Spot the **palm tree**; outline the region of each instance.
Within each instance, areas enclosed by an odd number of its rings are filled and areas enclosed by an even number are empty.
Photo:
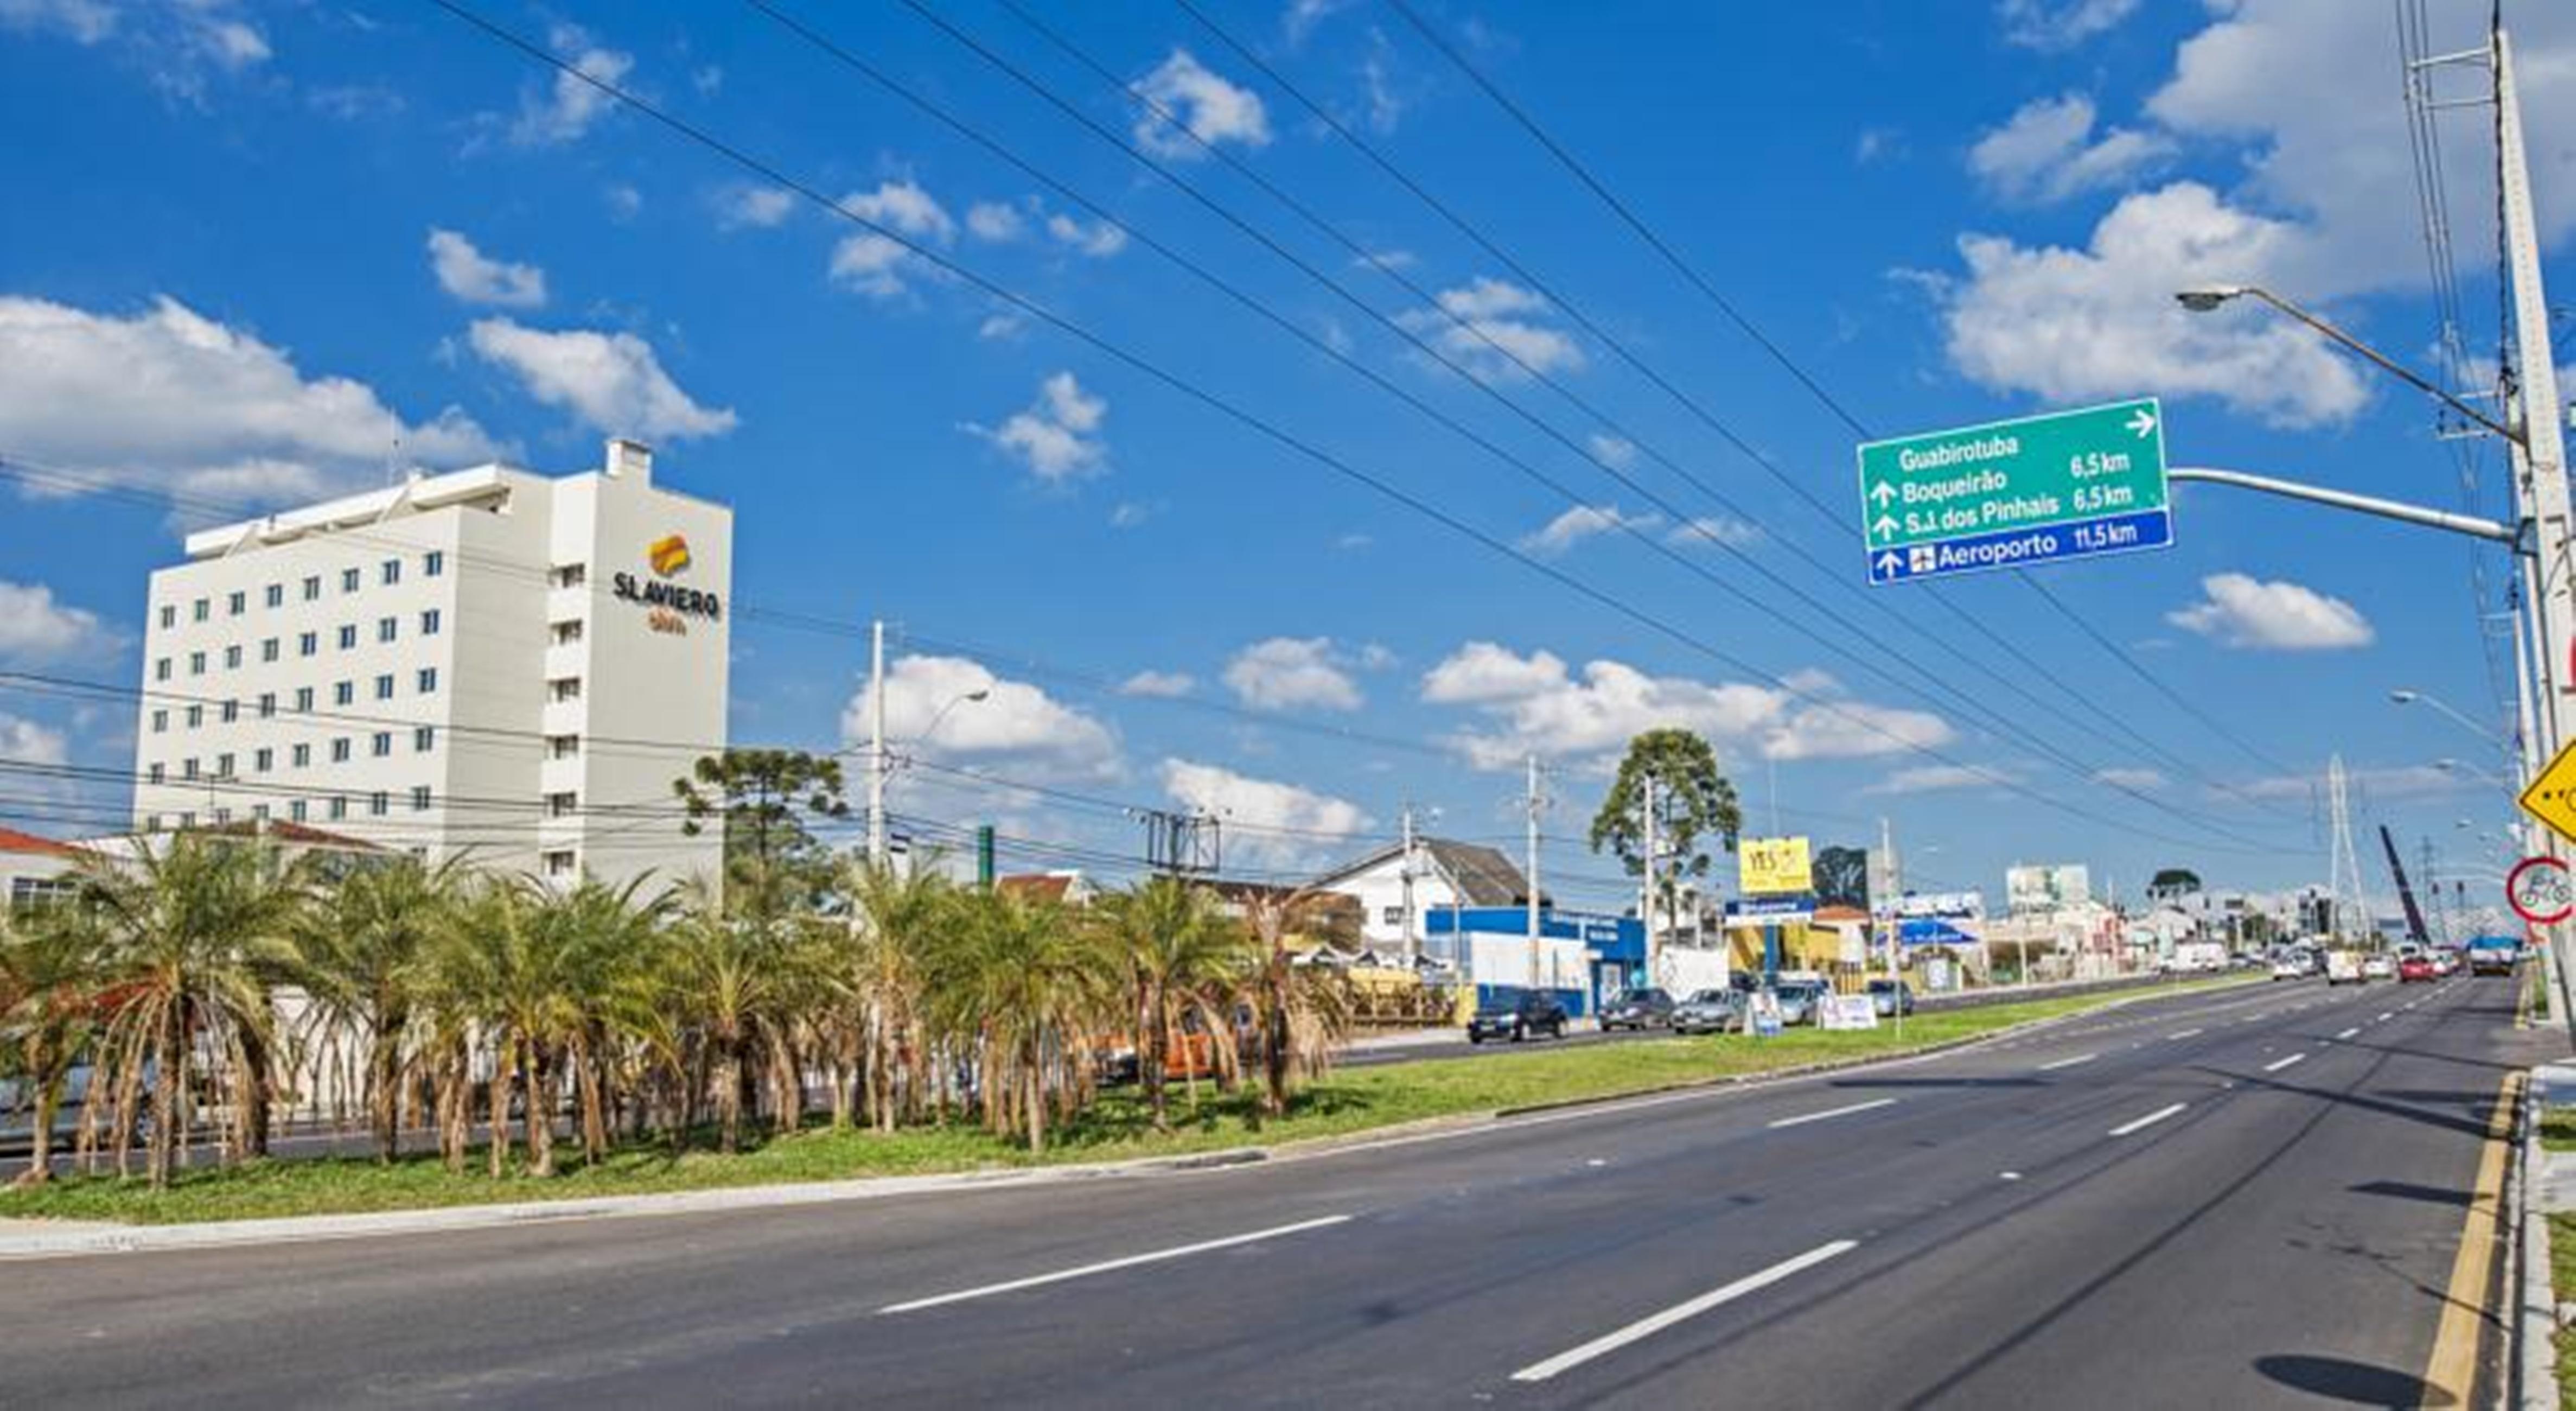
[[[739,1149],[743,1089],[752,1064],[784,1042],[792,980],[789,951],[777,926],[762,907],[738,913],[722,904],[713,888],[693,881],[658,957],[660,978],[682,1012],[689,1016],[714,1064],[713,1090],[717,1106],[720,1151],[730,1155]]]
[[[390,1164],[398,1153],[402,1089],[413,1073],[414,1019],[431,948],[446,926],[462,889],[462,859],[456,857],[434,867],[406,856],[388,863],[354,869],[305,913],[297,930],[294,975],[311,999],[308,1029],[327,1048],[345,1040],[364,1045],[362,1096],[368,1108],[380,1164]]]
[[[246,1139],[252,1095],[265,1089],[265,1056],[276,1051],[274,1010],[267,974],[284,956],[307,896],[304,867],[285,861],[274,844],[181,834],[159,847],[145,839],[129,866],[92,854],[76,862],[77,906],[84,909],[100,943],[100,979],[106,1014],[105,1048],[118,1073],[117,1131],[131,1131],[135,1093],[148,1081],[153,1105],[147,1167],[154,1188],[166,1187],[189,1104],[190,1081],[200,1044],[215,1063],[210,1077],[229,1087],[237,1136]]]
[[[1293,893],[1256,895],[1248,905],[1248,920],[1258,948],[1259,964],[1249,988],[1264,1076],[1262,1111],[1271,1118],[1285,1115],[1294,1081],[1316,1077],[1328,1070],[1332,1051],[1347,1037],[1350,1021],[1347,992],[1337,979],[1319,968],[1296,965],[1287,938],[1309,920],[1325,894],[1301,889]]]
[[[854,1000],[867,1112],[880,1133],[891,1133],[907,1101],[916,1108],[931,1075],[923,1071],[923,970],[940,931],[959,920],[959,904],[955,889],[933,871],[918,868],[901,872],[852,857],[842,871],[838,889],[849,900],[845,981]]]
[[[1241,928],[1220,913],[1207,889],[1164,875],[1133,889],[1105,897],[1098,912],[1109,945],[1125,961],[1129,975],[1139,1073],[1156,1130],[1168,1130],[1166,1073],[1174,1030],[1193,1020],[1213,1038],[1213,1050],[1230,1055],[1232,983],[1248,965],[1248,939]],[[1187,1065],[1195,1105],[1195,1060]]]
[[[22,1079],[32,1110],[32,1148],[28,1168],[12,1183],[21,1187],[45,1183],[51,1176],[53,1125],[65,1086],[97,1027],[95,979],[99,960],[93,931],[82,924],[83,913],[73,906],[55,904],[38,907],[13,916],[0,907],[0,1039]]]
[[[929,989],[940,1016],[951,1033],[974,1036],[982,1057],[980,1068],[988,1124],[999,1134],[1024,1133],[1032,1153],[1044,1152],[1049,1100],[1074,1084],[1074,1074],[1089,1053],[1092,1028],[1115,1010],[1121,972],[1115,956],[1058,904],[1005,894],[977,893],[938,950]]]

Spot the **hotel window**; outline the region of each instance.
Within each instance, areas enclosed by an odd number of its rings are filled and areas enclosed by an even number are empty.
[[[280,660],[281,652],[280,640],[276,638],[263,639],[261,646],[261,659],[264,664],[275,663]]]
[[[337,641],[340,650],[354,649],[358,641],[358,630],[355,624],[345,624],[338,628]]]
[[[215,776],[219,779],[231,779],[235,774],[235,756],[229,752],[218,753],[215,763]]]
[[[369,812],[371,816],[383,817],[388,811],[389,799],[387,792],[381,790],[372,792],[369,799]]]
[[[435,667],[417,669],[416,677],[417,689],[420,694],[431,694],[437,691],[438,673]]]
[[[558,703],[574,701],[581,698],[581,681],[578,677],[556,679],[549,682],[548,687],[551,700]]]
[[[255,773],[268,773],[274,769],[274,749],[269,747],[262,747],[254,750],[253,768]]]
[[[181,831],[192,830],[196,827],[197,814],[192,810],[182,812],[178,817],[178,826]]]
[[[551,629],[553,642],[558,645],[566,645],[581,641],[584,636],[584,623],[578,619],[553,623]]]
[[[342,574],[342,592],[353,593],[360,590],[362,578],[361,569],[353,567],[344,570]]]
[[[557,588],[571,588],[586,585],[586,564],[571,564],[556,567],[551,573],[552,585]]]
[[[550,793],[545,797],[548,817],[560,818],[572,816],[577,810],[577,794],[570,791]]]
[[[284,600],[284,589],[282,584],[274,583],[265,586],[264,591],[264,607],[271,609],[281,608]]]
[[[147,782],[154,785],[163,784],[165,777],[165,768],[163,764],[156,762],[147,766]]]
[[[166,733],[168,727],[169,715],[166,707],[151,711],[151,732],[155,734]]]
[[[310,658],[318,653],[318,633],[310,631],[299,634],[299,655]]]
[[[239,669],[242,663],[243,655],[242,649],[238,644],[225,647],[223,656],[225,668],[229,670]]]
[[[314,708],[314,689],[310,687],[298,687],[295,693],[295,710],[299,713],[309,714]]]
[[[188,780],[194,780],[200,778],[200,763],[196,757],[189,757],[182,760],[181,765],[181,778]]]
[[[230,824],[232,817],[232,810],[227,806],[219,806],[214,809],[212,815],[213,823],[219,827]]]
[[[431,789],[425,785],[413,786],[411,793],[411,809],[416,812],[427,811],[431,805]]]
[[[318,601],[322,591],[322,579],[318,576],[306,576],[302,581],[301,590],[303,601]]]
[[[170,629],[176,626],[176,607],[172,604],[164,604],[159,609],[159,626],[163,629]]]
[[[299,769],[309,767],[311,762],[311,745],[307,743],[297,743],[291,747],[291,766]]]
[[[219,710],[219,716],[222,723],[227,724],[238,723],[238,700],[228,699],[221,703]]]
[[[252,819],[258,823],[264,823],[268,821],[270,816],[270,806],[265,803],[253,804],[250,811]]]
[[[228,616],[239,616],[246,610],[247,596],[245,591],[236,590],[228,594],[227,607]]]
[[[382,758],[391,756],[393,737],[391,732],[374,732],[371,742],[371,752],[374,757]]]
[[[202,651],[190,652],[189,661],[189,674],[193,676],[200,676],[204,674],[206,666],[206,653]]]
[[[550,757],[558,760],[578,757],[580,743],[579,736],[567,734],[550,736],[548,742]]]
[[[332,763],[347,763],[351,757],[351,741],[346,737],[338,737],[331,740],[330,757]]]
[[[172,660],[167,657],[156,659],[154,667],[155,679],[162,682],[170,681],[172,674]]]
[[[575,853],[569,849],[545,851],[542,855],[542,864],[545,874],[550,877],[569,877],[575,872]]]
[[[185,721],[187,728],[194,730],[202,727],[204,718],[204,708],[202,704],[193,704],[185,708]]]
[[[300,799],[291,801],[289,808],[289,815],[292,822],[303,823],[308,820],[308,806],[307,801]]]
[[[202,623],[207,621],[209,617],[209,600],[204,598],[195,599],[192,606],[192,617],[195,622]]]
[[[398,631],[398,618],[387,616],[379,619],[377,626],[379,643],[391,643],[397,641]]]
[[[395,691],[395,677],[389,673],[378,675],[375,679],[375,699],[380,701],[393,699]]]
[[[397,559],[390,559],[382,562],[380,567],[381,583],[385,586],[392,586],[398,584],[401,574],[401,562]]]
[[[437,577],[443,575],[444,561],[444,551],[433,550],[424,554],[423,567],[424,576]]]
[[[272,719],[276,715],[277,699],[274,692],[264,692],[258,697],[257,710],[260,719]]]
[[[340,821],[346,819],[348,800],[345,795],[336,795],[329,798],[327,811],[330,821]]]
[[[354,683],[349,681],[341,681],[334,684],[334,700],[336,706],[345,707],[355,704]]]
[[[429,752],[435,747],[435,728],[430,726],[417,726],[413,732],[413,744],[416,752]]]
[[[432,636],[440,634],[442,624],[442,614],[440,609],[423,609],[420,618],[420,631],[422,635]]]

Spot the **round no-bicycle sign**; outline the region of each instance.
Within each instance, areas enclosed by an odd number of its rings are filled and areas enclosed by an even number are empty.
[[[2554,857],[2532,856],[2519,862],[2507,877],[2506,888],[2509,903],[2522,919],[2533,925],[2550,925],[2567,919],[2576,912],[2576,888],[2571,888],[2569,869],[2565,863]]]

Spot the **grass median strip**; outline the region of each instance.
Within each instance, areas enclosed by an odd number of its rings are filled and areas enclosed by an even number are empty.
[[[891,1134],[820,1128],[769,1138],[736,1155],[655,1145],[617,1148],[596,1165],[559,1150],[557,1176],[486,1178],[479,1150],[465,1175],[448,1172],[435,1156],[410,1157],[385,1166],[363,1158],[282,1159],[185,1170],[158,1196],[140,1180],[70,1176],[36,1188],[0,1191],[0,1217],[183,1223],[594,1197],[813,1181],[1020,1169],[1034,1166],[1183,1156],[1361,1133],[1428,1119],[1656,1091],[1688,1084],[1750,1077],[1822,1063],[1896,1056],[2136,998],[2170,996],[2166,990],[2058,997],[1912,1015],[1900,1043],[1892,1027],[1853,1031],[1798,1029],[1771,1040],[1732,1035],[1562,1047],[1533,1044],[1512,1053],[1415,1061],[1339,1071],[1300,1093],[1286,1118],[1259,1120],[1249,1092],[1228,1094],[1204,1084],[1197,1105],[1175,1091],[1173,1131],[1155,1132],[1140,1104],[1113,1095],[1054,1136],[1042,1157],[967,1124],[899,1129]]]

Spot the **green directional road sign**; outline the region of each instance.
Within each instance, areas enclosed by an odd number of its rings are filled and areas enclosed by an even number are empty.
[[[1857,451],[1870,579],[1879,583],[2161,547],[2172,542],[2162,417],[2158,400],[2148,398],[1863,444]]]

